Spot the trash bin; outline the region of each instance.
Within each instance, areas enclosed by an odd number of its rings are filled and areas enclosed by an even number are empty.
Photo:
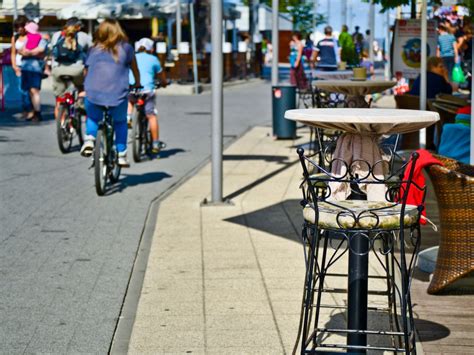
[[[272,86],[272,93],[273,131],[273,136],[279,139],[294,139],[296,136],[296,121],[288,120],[284,118],[285,111],[296,108],[296,86]]]

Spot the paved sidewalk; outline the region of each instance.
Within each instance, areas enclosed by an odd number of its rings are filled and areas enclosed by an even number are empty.
[[[129,347],[129,353],[284,354],[291,353],[297,336],[304,275],[304,253],[299,238],[302,223],[299,188],[301,172],[294,145],[304,143],[308,138],[306,131],[298,141],[276,141],[271,138],[271,127],[255,127],[225,151],[224,172],[225,196],[231,196],[233,206],[201,207],[199,202],[210,193],[210,165],[204,168],[161,203],[143,286]],[[344,311],[322,311],[323,323],[332,328],[345,325]],[[375,329],[389,327],[387,322],[369,314],[369,322]],[[333,294],[322,303],[344,305],[346,296]],[[370,274],[382,275],[376,258],[371,258]],[[347,261],[341,258],[334,272],[347,272]],[[340,278],[335,284],[327,283],[327,287],[346,287],[346,279]],[[370,298],[370,304],[383,305],[387,301],[378,297]],[[380,281],[368,284],[373,289],[383,289],[386,285]],[[334,336],[331,342],[346,343],[343,337]],[[382,344],[369,337],[370,344]]]
[[[300,196],[298,188],[300,180],[299,166],[291,163],[297,158],[292,141],[274,141],[271,137],[271,128],[257,126],[226,150],[224,165],[224,196],[232,195],[233,206],[201,207],[200,202],[210,194],[210,166],[208,165],[161,203],[143,287],[129,349],[130,353],[241,353],[255,353],[278,354],[291,349],[296,337],[304,275],[303,247],[297,241],[302,220],[294,218]]]

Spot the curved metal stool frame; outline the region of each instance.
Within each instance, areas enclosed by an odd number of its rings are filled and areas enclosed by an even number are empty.
[[[305,248],[305,259],[306,267],[305,284],[298,336],[293,352],[295,355],[301,342],[301,354],[317,353],[318,350],[343,349],[352,352],[364,353],[369,350],[391,351],[395,353],[416,354],[415,341],[415,329],[410,292],[411,282],[420,245],[421,237],[419,223],[422,207],[417,205],[414,220],[409,225],[405,225],[406,200],[411,187],[426,193],[425,187],[418,186],[412,179],[418,153],[413,153],[410,159],[398,169],[394,169],[392,163],[388,175],[382,179],[374,173],[375,167],[385,162],[376,162],[372,167],[367,161],[368,171],[362,178],[357,174],[353,165],[346,165],[346,171],[343,176],[332,174],[330,169],[335,160],[330,160],[328,165],[317,163],[304,155],[304,150],[300,148],[298,153],[303,170],[304,179],[301,185],[303,195],[302,206],[312,205],[314,212],[314,223],[305,221],[302,230],[302,238]],[[324,286],[326,277],[347,277],[347,274],[330,273],[331,267],[349,251],[358,255],[374,255],[384,270],[385,276],[369,276],[369,278],[386,279],[386,291],[369,291],[369,294],[387,295],[387,308],[371,307],[367,309],[387,312],[389,319],[390,331],[359,329],[330,329],[319,326],[321,308],[345,309],[345,306],[322,304],[322,294],[329,292],[345,293],[345,289],[331,289]],[[331,194],[330,182],[350,183],[353,191],[360,192],[359,184],[386,184],[387,190],[385,198],[390,207],[397,206],[400,210],[399,225],[391,227],[381,226],[377,212],[389,207],[370,208],[359,213],[328,199]],[[344,334],[348,337],[373,335],[390,337],[391,346],[333,344],[323,341],[331,334]],[[336,218],[338,226],[321,228],[319,224],[318,204],[323,202],[341,209]],[[369,228],[358,227],[358,222],[368,215],[377,222]],[[354,250],[353,245],[361,238],[367,240],[367,248],[363,250]],[[342,218],[352,214],[355,224],[349,228],[341,223]],[[403,173],[411,161],[408,179],[403,180]],[[408,245],[413,249],[410,257],[406,251]],[[397,282],[398,274],[401,280]],[[308,167],[312,168],[310,173]]]

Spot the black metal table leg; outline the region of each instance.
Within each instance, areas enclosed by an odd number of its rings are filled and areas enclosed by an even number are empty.
[[[354,234],[349,237],[351,241],[349,251],[348,286],[348,329],[363,330],[367,330],[367,317],[368,295],[368,258],[369,240],[363,235]],[[367,346],[367,334],[348,333],[347,338],[347,345],[358,345]],[[348,349],[350,353],[366,354],[365,350]]]

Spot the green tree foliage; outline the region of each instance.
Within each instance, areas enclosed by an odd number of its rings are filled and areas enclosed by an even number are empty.
[[[293,24],[293,30],[301,32],[303,35],[307,33],[312,31],[313,21],[317,24],[326,23],[326,18],[320,14],[314,13],[314,4],[312,0],[279,0],[279,11],[283,13],[288,13],[292,16]],[[260,0],[260,4],[265,4],[271,7],[272,5],[272,0]],[[252,4],[252,0],[243,0],[243,5],[249,6]]]
[[[287,6],[287,12],[292,16],[293,24],[293,30],[296,31],[301,32],[303,36],[313,30],[313,20],[316,24],[325,23],[326,21],[323,15],[314,13],[314,6],[312,2],[290,0],[289,2],[293,4]]]
[[[399,6],[406,5],[410,5],[413,1],[417,1],[415,0],[373,0],[375,4],[381,4],[383,9],[382,8],[382,12],[386,11],[386,10],[395,8]],[[441,0],[431,0],[427,1],[432,4],[441,4]],[[370,2],[370,0],[362,0],[365,2]]]

